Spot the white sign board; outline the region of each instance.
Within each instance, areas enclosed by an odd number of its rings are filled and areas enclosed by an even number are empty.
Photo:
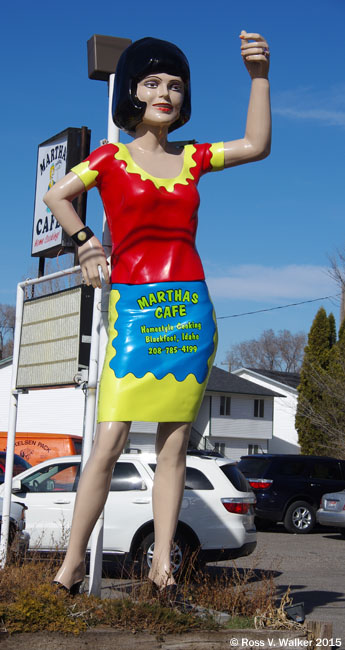
[[[61,227],[50,210],[43,201],[43,196],[56,182],[64,177],[66,173],[67,149],[67,144],[68,140],[67,133],[65,133],[55,139],[39,146],[38,151],[38,155],[34,217],[32,248],[32,255],[36,255],[51,248],[59,245],[63,245],[63,232]]]
[[[24,302],[19,358],[16,384],[17,388],[27,388],[62,385],[68,385],[77,383],[76,376],[81,368],[88,367],[90,350],[92,319],[93,293],[92,288],[84,285],[65,290],[39,298],[28,300]]]

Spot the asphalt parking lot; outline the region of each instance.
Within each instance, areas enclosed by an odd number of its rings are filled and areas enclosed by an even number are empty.
[[[249,557],[236,560],[236,567],[241,568],[254,568],[258,570],[258,576],[261,571],[273,571],[274,579],[277,589],[278,597],[282,596],[290,585],[294,603],[304,602],[305,612],[308,619],[329,622],[333,622],[333,638],[340,638],[342,642],[341,648],[345,648],[345,539],[333,529],[319,528],[309,535],[299,535],[286,533],[281,525],[277,525],[269,531],[258,532],[258,542],[256,552]],[[221,566],[231,566],[232,562],[223,562]]]

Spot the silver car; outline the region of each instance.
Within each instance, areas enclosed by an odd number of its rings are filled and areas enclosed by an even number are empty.
[[[9,543],[13,551],[20,554],[24,554],[29,547],[30,537],[29,533],[25,529],[26,524],[25,511],[27,510],[27,506],[20,502],[12,502],[11,505],[10,516]],[[0,533],[1,531],[3,504],[3,498],[0,497]]]
[[[334,526],[338,528],[343,537],[345,537],[345,490],[337,492],[327,493],[322,496],[320,507],[316,514],[317,521],[322,525],[329,526]]]

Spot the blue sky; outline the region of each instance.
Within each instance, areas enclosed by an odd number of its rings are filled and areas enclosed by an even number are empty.
[[[262,2],[230,0],[215,0],[211,3],[189,0],[160,3],[133,0],[129,3],[78,1],[63,5],[18,0],[4,8],[2,36],[2,108],[3,112],[1,217],[4,229],[1,263],[0,303],[14,303],[17,282],[36,273],[37,261],[30,258],[37,150],[38,144],[69,126],[88,126],[92,132],[92,149],[107,135],[107,86],[105,82],[88,80],[86,42],[95,33],[136,39],[149,35],[175,42],[188,56],[192,75],[192,119],[176,134],[176,138],[215,142],[243,137],[250,81],[241,59],[239,35],[242,29],[264,33],[270,44],[273,123],[272,155],[264,161],[209,175],[201,181],[198,245],[219,319],[220,339],[217,364],[221,365],[230,346],[243,340],[259,337],[263,329],[308,331],[318,308],[322,305],[338,317],[339,298],[239,317],[225,317],[339,294],[339,289],[328,274],[329,258],[345,246],[344,193],[345,80],[343,43],[341,28],[344,23],[345,7],[343,0],[291,0],[285,3],[269,0]],[[89,195],[87,223],[100,235],[103,209],[94,189]]]

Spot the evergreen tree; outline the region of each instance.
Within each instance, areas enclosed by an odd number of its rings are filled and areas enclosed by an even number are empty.
[[[344,458],[345,456],[345,320],[339,330],[339,336],[338,340],[331,350],[330,355],[328,371],[327,384],[324,396],[324,424],[323,429],[329,441],[329,453]]]
[[[328,317],[330,329],[329,347],[332,348],[335,344],[337,340],[336,327],[336,322],[333,313],[330,313]]]
[[[320,308],[312,324],[308,337],[308,343],[305,350],[301,371],[301,380],[298,390],[299,394],[296,417],[296,429],[298,430],[299,442],[303,454],[327,455],[329,451],[329,439],[324,427],[320,425],[324,406],[325,386],[327,382],[327,376],[330,360],[330,352],[335,342],[335,322],[332,314],[328,318],[324,308]]]

